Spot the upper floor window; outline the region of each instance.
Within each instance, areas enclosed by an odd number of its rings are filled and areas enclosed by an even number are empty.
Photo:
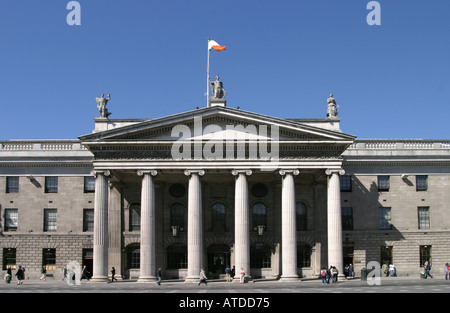
[[[58,191],[58,177],[54,176],[49,176],[51,177],[45,177],[45,193],[57,193]]]
[[[253,226],[254,230],[255,230],[260,226],[266,227],[266,207],[264,203],[260,202],[253,204],[252,210],[252,214]]]
[[[225,231],[226,221],[225,209],[225,205],[221,202],[217,202],[213,204],[212,209],[212,227],[213,231]]]
[[[428,187],[428,176],[426,175],[417,175],[416,178],[416,191],[427,191]]]
[[[5,209],[4,214],[5,223],[4,230],[7,231],[16,231],[18,226],[18,209]]]
[[[389,191],[390,186],[389,179],[391,177],[387,176],[378,176],[378,191]]]
[[[430,227],[430,222],[429,207],[418,207],[418,228],[421,229],[429,229]]]
[[[84,209],[83,212],[83,232],[90,232],[94,230],[94,209]]]
[[[57,209],[44,209],[44,231],[56,231],[57,229]]]
[[[342,175],[344,176],[340,176],[340,188],[341,192],[351,192],[352,190],[352,183],[351,176],[349,175]]]
[[[19,177],[6,177],[6,193],[18,193],[19,191]]]
[[[391,208],[389,207],[380,207],[379,210],[379,229],[384,230],[392,229],[391,218]]]
[[[307,230],[307,208],[304,202],[296,202],[296,230],[299,231],[303,231]]]
[[[91,176],[87,176],[85,177],[84,178],[84,193],[91,193],[95,192],[95,177]]]
[[[179,203],[175,203],[171,205],[170,210],[170,227],[177,227],[179,231],[184,231],[185,219],[185,208],[183,204]]]
[[[141,209],[139,204],[134,204],[130,206],[129,214],[130,224],[130,231],[140,231],[141,221],[140,217],[141,215]]]
[[[353,208],[351,207],[342,207],[341,212],[342,210],[342,229],[345,230],[353,230]]]

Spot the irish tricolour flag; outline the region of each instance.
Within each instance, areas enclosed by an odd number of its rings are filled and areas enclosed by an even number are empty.
[[[211,49],[213,49],[218,52],[223,51],[221,50],[226,50],[226,47],[224,46],[219,45],[216,41],[212,40],[209,40],[208,44],[208,49],[210,53]]]

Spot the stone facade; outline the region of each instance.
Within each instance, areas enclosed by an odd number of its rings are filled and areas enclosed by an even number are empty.
[[[418,275],[422,260],[431,260],[435,271],[442,272],[444,263],[450,261],[448,212],[450,177],[450,141],[398,140],[358,140],[340,130],[339,119],[283,120],[225,107],[212,107],[154,120],[121,120],[97,119],[94,132],[77,140],[0,141],[0,194],[1,226],[0,249],[3,271],[7,264],[25,265],[27,277],[38,278],[41,266],[48,265],[50,274],[59,277],[64,266],[72,260],[87,265],[97,280],[105,281],[112,266],[116,268],[116,277],[135,278],[140,282],[153,281],[156,267],[161,266],[165,277],[196,281],[200,267],[206,268],[209,277],[221,277],[225,265],[244,266],[251,277],[279,278],[286,280],[317,276],[322,266],[336,265],[343,273],[345,264],[353,263],[357,274],[369,261],[394,262],[400,275]],[[202,148],[213,137],[204,130],[210,125],[217,126],[215,140],[229,136],[231,132],[223,125],[232,125],[234,132],[239,131],[236,125],[278,125],[280,160],[275,163],[262,159],[260,154],[253,158],[250,149],[245,151],[245,157],[175,160],[169,156],[176,140],[170,137],[174,126],[180,124],[196,130],[195,116],[201,116],[203,123],[199,136],[203,139]],[[57,177],[57,192],[46,192],[46,177]],[[7,182],[10,177],[18,177],[18,193],[8,190]],[[95,177],[95,191],[85,187],[85,177]],[[53,228],[47,229],[46,209],[52,209]],[[10,227],[11,210],[17,210],[17,229]],[[379,176],[388,181],[388,189],[379,190]],[[417,176],[420,180],[421,190],[417,191]]]

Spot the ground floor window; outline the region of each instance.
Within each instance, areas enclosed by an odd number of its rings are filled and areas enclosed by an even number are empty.
[[[256,244],[252,246],[251,245],[250,254],[251,267],[256,268],[271,268],[271,258],[272,252],[269,246],[264,244]]]
[[[432,246],[430,245],[419,246],[420,252],[420,266],[423,267],[426,261],[427,262],[430,264],[430,267],[432,263],[431,250]]]
[[[187,247],[183,245],[172,245],[167,248],[167,269],[183,269],[187,268]]]
[[[302,243],[297,246],[297,266],[298,268],[307,267],[311,267],[311,260],[312,248],[309,244]]]

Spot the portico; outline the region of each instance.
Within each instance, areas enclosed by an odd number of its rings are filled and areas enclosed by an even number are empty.
[[[229,246],[230,264],[235,266],[237,274],[241,266],[249,277],[261,270],[267,263],[256,264],[253,260],[263,254],[270,263],[270,274],[285,280],[298,280],[298,244],[307,242],[314,252],[310,270],[318,272],[321,265],[334,265],[343,273],[342,247],[342,228],[340,216],[339,177],[343,173],[341,155],[353,141],[354,137],[340,132],[337,119],[304,121],[279,119],[221,106],[214,106],[153,120],[110,120],[106,118],[96,119],[96,131],[92,134],[80,137],[82,144],[93,153],[96,178],[94,226],[94,281],[106,281],[109,267],[124,270],[124,257],[114,256],[124,250],[127,243],[138,243],[140,248],[140,267],[139,282],[154,281],[156,268],[162,265],[167,268],[185,254],[171,251],[186,251],[187,257],[184,277],[187,282],[197,282],[201,267],[209,270],[217,263],[215,270],[219,273],[219,260],[210,259],[207,250],[213,246]],[[132,214],[127,212],[133,203],[139,203],[140,223],[139,237],[124,226]],[[299,230],[299,202],[308,207],[307,228]],[[186,222],[178,225],[176,204],[184,205]],[[122,208],[121,222],[114,222],[112,214],[111,205]],[[177,184],[183,186],[188,191],[180,196],[171,193],[171,187]],[[260,184],[266,187],[266,194],[258,193],[255,186]],[[108,234],[121,234],[122,240],[108,238]],[[323,259],[326,254],[329,260],[325,264]]]

